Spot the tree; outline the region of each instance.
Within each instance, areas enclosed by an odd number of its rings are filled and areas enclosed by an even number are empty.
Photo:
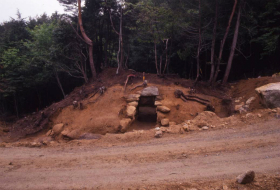
[[[45,23],[41,25],[36,26],[33,30],[29,30],[32,40],[28,40],[25,44],[25,46],[29,49],[31,53],[31,57],[30,62],[31,66],[38,66],[38,64],[45,69],[42,70],[44,71],[53,73],[56,79],[64,98],[65,98],[65,93],[60,80],[59,77],[58,73],[59,63],[55,61],[55,57],[58,52],[58,48],[56,44],[54,42],[53,36],[53,32],[57,26],[57,23],[52,22],[54,23],[49,24]],[[47,73],[46,75],[51,75]]]
[[[216,81],[219,73],[220,71],[220,66],[222,58],[225,42],[227,38],[231,24],[236,8],[237,4],[237,2],[239,1],[235,0],[234,3],[230,17],[228,21],[228,25],[227,26],[226,31],[223,38],[221,42],[219,54],[218,58],[218,62],[216,68],[215,74],[213,78],[213,81],[211,81],[212,83]]]
[[[280,9],[280,0],[271,0],[273,1],[268,1],[265,7],[265,11],[263,13],[259,14],[257,19],[258,19],[260,27],[259,30],[259,35],[260,36],[255,39],[253,39],[253,42],[257,42],[261,44],[263,47],[262,57],[271,55],[277,51],[278,50],[279,52],[280,38]]]
[[[145,0],[139,2],[134,6],[135,10],[138,14],[133,16],[137,17],[136,23],[138,24],[137,31],[138,40],[144,42],[152,42],[154,47],[154,59],[156,69],[158,75],[162,75],[166,70],[168,62],[168,44],[170,41],[171,31],[174,26],[175,22],[171,24],[174,19],[172,12],[170,8],[166,2],[162,1]],[[164,57],[165,59],[165,65],[163,65]],[[157,49],[159,45],[160,49]],[[158,53],[159,54],[159,61],[158,58]]]
[[[234,35],[231,48],[230,55],[228,61],[226,70],[224,75],[223,82],[221,83],[225,84],[227,82],[231,68],[234,55],[236,47],[239,31],[240,21],[241,14],[241,10],[243,5],[243,0],[241,0],[241,2],[239,4],[238,16],[237,17],[235,29]]]
[[[66,7],[66,11],[71,11],[74,16],[76,12],[76,8],[75,5],[77,2],[78,24],[82,37],[83,40],[88,46],[89,62],[90,66],[93,80],[94,78],[95,80],[97,76],[94,62],[93,51],[93,43],[86,33],[83,24],[82,13],[81,0],[57,0]],[[76,32],[79,37],[81,38],[78,33],[78,29]],[[75,18],[71,17],[72,20]]]
[[[84,28],[83,27],[82,17],[81,8],[81,0],[77,0],[78,2],[78,21],[81,33],[85,41],[88,45],[89,51],[89,59],[92,75],[93,79],[96,79],[97,75],[96,77],[96,73],[93,57],[93,44],[91,39],[89,39],[85,32]]]

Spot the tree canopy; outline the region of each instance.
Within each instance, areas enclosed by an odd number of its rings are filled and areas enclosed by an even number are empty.
[[[86,83],[96,77],[94,71],[98,73],[108,67],[118,67],[118,73],[125,69],[133,69],[137,71],[155,73],[159,75],[176,74],[189,79],[204,80],[214,83],[222,79],[225,82],[240,79],[240,76],[255,77],[279,72],[280,68],[279,61],[280,57],[280,0],[264,1],[240,0],[225,1],[195,0],[186,1],[176,0],[171,1],[165,0],[86,0],[79,12],[79,0],[58,0],[65,8],[68,14],[60,15],[55,12],[52,16],[42,15],[36,18],[22,19],[19,11],[18,16],[0,24],[0,88],[1,114],[20,114],[24,112],[32,112],[64,97],[76,86]],[[33,105],[27,108],[28,103]]]

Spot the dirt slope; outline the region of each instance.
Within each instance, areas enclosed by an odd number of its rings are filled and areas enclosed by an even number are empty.
[[[0,189],[116,189],[190,189],[194,187],[200,190],[209,189],[245,189],[249,190],[262,189],[280,189],[279,177],[280,171],[279,165],[280,161],[280,134],[279,119],[272,119],[258,124],[233,127],[219,130],[195,132],[188,135],[166,137],[138,143],[125,143],[115,146],[111,144],[104,145],[103,139],[79,145],[67,144],[44,148],[28,148],[20,147],[0,148]],[[239,185],[234,182],[236,176],[249,169],[256,170],[256,179],[253,184],[245,185]],[[278,178],[272,177],[276,175]]]
[[[250,110],[261,109],[263,108],[263,106],[260,102],[260,100],[255,91],[255,89],[262,86],[267,84],[272,83],[280,82],[280,77],[262,77],[260,78],[255,78],[246,80],[242,80],[237,83],[231,85],[232,87],[229,91],[230,96],[235,99],[242,98],[241,101],[245,101],[252,97],[256,97],[256,99],[252,104],[250,107]]]

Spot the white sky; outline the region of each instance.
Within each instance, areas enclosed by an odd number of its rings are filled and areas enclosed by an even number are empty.
[[[17,17],[16,13],[18,8],[20,12],[23,19],[24,18],[28,19],[29,16],[33,17],[42,15],[44,12],[49,16],[56,11],[58,11],[58,13],[63,13],[64,8],[59,3],[57,0],[0,0],[0,23],[4,22],[5,21],[9,21],[11,17],[16,19]]]

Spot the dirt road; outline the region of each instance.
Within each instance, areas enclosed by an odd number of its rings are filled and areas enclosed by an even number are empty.
[[[242,128],[231,128],[219,130],[213,130],[196,132],[185,135],[173,136],[165,136],[161,138],[135,144],[124,144],[110,147],[86,145],[76,146],[66,146],[39,148],[14,147],[8,148],[0,148],[0,189],[101,189],[144,188],[146,186],[161,187],[162,184],[181,183],[199,180],[219,180],[234,179],[237,175],[250,169],[254,170],[257,176],[264,173],[271,174],[279,174],[280,170],[280,120],[275,119],[255,125],[249,125]]]

